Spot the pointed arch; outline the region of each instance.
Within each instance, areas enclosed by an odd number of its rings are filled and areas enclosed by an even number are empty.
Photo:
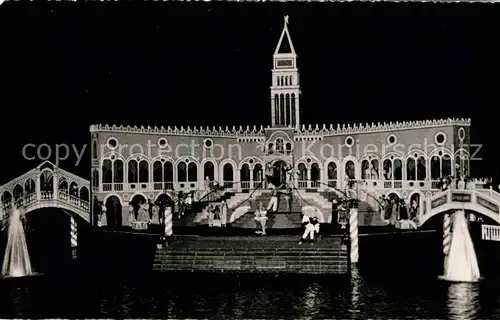
[[[321,169],[322,163],[317,157],[311,155],[307,155],[300,158],[295,162],[297,163],[302,162],[305,164],[306,164],[307,169],[310,169],[313,163],[316,163],[321,166],[320,167]]]
[[[348,169],[347,166],[351,161],[354,169],[354,174],[352,175],[354,179],[360,179],[360,173],[358,159],[351,155],[348,156],[344,157],[341,164],[340,170],[342,177],[342,181],[349,179],[351,179],[348,175],[346,171]]]
[[[210,168],[206,168],[207,164],[211,163],[213,167],[213,177],[211,177],[211,180],[216,180],[218,179],[219,169],[216,159],[210,158],[204,158],[201,162],[199,167],[201,172],[200,173],[204,180],[208,172],[207,173],[205,169],[209,170],[208,169]]]
[[[323,172],[323,181],[327,181],[326,182],[330,188],[337,188],[338,185],[340,162],[337,158],[333,157],[329,157],[324,161]]]
[[[428,174],[428,163],[429,163],[427,154],[423,151],[419,149],[413,149],[408,152],[405,156],[405,160],[406,166],[405,165],[406,176],[406,180],[413,181],[426,181]]]
[[[224,183],[224,176],[226,173],[226,178],[228,178],[228,169],[226,166],[226,172],[224,172],[224,168],[226,164],[230,164],[232,167],[232,173],[233,181],[231,182],[235,182],[235,179],[237,179],[237,171],[236,171],[238,167],[237,163],[232,159],[227,158],[220,162],[219,167],[219,184],[220,182]]]
[[[381,161],[379,156],[375,154],[368,154],[363,156],[360,160],[360,173],[361,179],[372,180],[376,180],[380,178],[380,169],[382,161]]]

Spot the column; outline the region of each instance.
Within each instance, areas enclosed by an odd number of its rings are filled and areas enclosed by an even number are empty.
[[[77,258],[78,237],[77,230],[77,224],[74,218],[71,215],[70,220],[70,237],[72,254],[72,258],[75,259]]]
[[[299,104],[299,95],[297,94],[295,98],[295,121],[296,121],[295,125],[298,129],[300,125],[300,116],[299,109],[300,111]]]
[[[254,173],[254,169],[251,169],[249,170],[250,174],[249,172],[250,176],[250,188],[253,189],[254,189],[254,183],[253,179]]]
[[[271,115],[272,125],[274,126],[276,123],[276,112],[275,114],[276,108],[276,103],[277,103],[275,98],[273,94],[271,97]]]
[[[444,271],[444,275],[446,275],[447,274],[448,256],[450,250],[451,242],[451,237],[452,233],[451,228],[451,219],[450,214],[446,214],[444,215],[443,224],[443,247],[444,261],[444,265],[443,269]]]
[[[36,181],[35,179],[36,196],[36,201],[42,200],[41,199],[41,193],[40,172],[37,172],[35,176]]]
[[[311,188],[312,187],[311,184],[311,170],[309,167],[307,170],[307,188]]]
[[[58,199],[58,183],[57,172],[55,168],[54,167],[53,174],[53,178],[52,176],[53,182],[53,194],[52,198],[54,199]]]
[[[277,120],[276,124],[281,125],[281,105],[283,102],[281,98],[281,93],[278,97],[278,105],[277,109],[278,113],[277,117],[278,121]]]
[[[349,223],[350,241],[350,262],[353,263],[358,263],[359,259],[358,226],[358,209],[356,208],[351,208],[350,211]]]

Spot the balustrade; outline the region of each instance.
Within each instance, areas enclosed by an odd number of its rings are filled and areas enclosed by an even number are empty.
[[[240,183],[242,191],[243,190],[248,190],[252,188],[251,183],[251,181],[241,181]]]
[[[482,227],[482,240],[499,241],[500,241],[500,226],[494,225],[484,225],[484,224],[480,227]]]

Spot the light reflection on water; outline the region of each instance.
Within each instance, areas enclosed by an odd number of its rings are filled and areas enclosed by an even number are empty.
[[[498,284],[484,286],[484,282],[472,284],[462,283],[448,283],[436,280],[412,279],[393,279],[392,284],[385,279],[370,279],[363,276],[354,268],[351,279],[343,281],[334,277],[287,277],[216,275],[197,275],[189,274],[166,277],[162,275],[133,281],[119,280],[109,281],[77,277],[82,279],[49,279],[45,277],[23,282],[8,281],[0,282],[0,297],[1,301],[0,318],[23,317],[29,318],[40,317],[61,318],[74,317],[97,318],[215,318],[220,319],[279,318],[321,319],[330,318],[358,319],[377,318],[430,318],[458,320],[467,319],[500,319],[498,304],[500,293]]]
[[[448,289],[448,319],[453,320],[458,320],[475,319],[480,311],[479,294],[479,283],[450,283]]]

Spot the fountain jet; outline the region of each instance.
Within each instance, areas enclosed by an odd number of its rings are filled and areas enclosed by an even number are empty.
[[[468,223],[465,217],[465,212],[462,210],[454,212],[453,216],[453,229],[451,239],[450,249],[448,256],[445,260],[445,274],[440,278],[447,281],[456,282],[476,282],[480,280],[480,273],[477,259],[473,244],[468,227]]]
[[[2,275],[5,277],[23,277],[33,275],[33,272],[29,255],[23,223],[23,215],[20,206],[13,209],[8,219],[7,243],[2,267]]]

